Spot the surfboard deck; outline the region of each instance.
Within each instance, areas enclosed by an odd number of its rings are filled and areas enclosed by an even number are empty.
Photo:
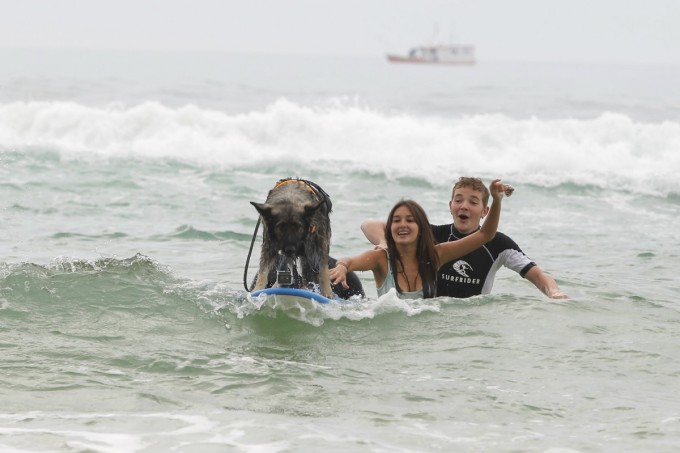
[[[267,288],[249,293],[253,297],[257,297],[263,294],[276,299],[288,302],[299,302],[304,303],[311,300],[322,304],[326,304],[330,303],[332,299],[327,298],[320,294],[308,290],[293,288],[284,288],[279,287],[275,288]]]

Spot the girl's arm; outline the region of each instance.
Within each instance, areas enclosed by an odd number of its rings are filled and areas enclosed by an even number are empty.
[[[346,257],[338,259],[334,268],[329,270],[329,275],[332,283],[336,285],[341,282],[344,288],[348,288],[346,281],[346,274],[351,271],[373,271],[376,281],[381,276],[380,280],[384,280],[386,274],[387,264],[386,254],[384,250],[370,250],[353,257]]]
[[[496,179],[491,183],[489,188],[493,201],[488,214],[481,229],[459,240],[438,244],[434,247],[439,256],[440,263],[445,263],[451,261],[467,254],[477,249],[494,238],[499,224],[501,208],[501,201],[505,192],[509,188],[500,182],[500,179]]]

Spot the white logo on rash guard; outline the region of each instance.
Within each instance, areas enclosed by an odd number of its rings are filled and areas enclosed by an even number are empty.
[[[455,271],[460,275],[469,278],[471,277],[467,274],[468,269],[469,271],[473,270],[471,266],[465,261],[461,260],[457,260],[452,266]]]

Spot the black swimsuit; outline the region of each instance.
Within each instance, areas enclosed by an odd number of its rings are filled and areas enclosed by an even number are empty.
[[[497,232],[493,239],[478,249],[458,259],[442,264],[437,273],[437,295],[460,298],[464,298],[476,295],[490,293],[494,282],[496,272],[501,266],[505,266],[517,272],[523,277],[536,264],[528,258],[514,241],[503,233]],[[432,231],[438,243],[453,241],[467,236],[458,231],[451,223],[446,225],[431,225]]]

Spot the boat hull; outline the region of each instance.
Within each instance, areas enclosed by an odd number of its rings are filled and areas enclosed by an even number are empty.
[[[409,63],[416,64],[439,65],[474,65],[476,61],[472,60],[452,60],[448,61],[444,60],[433,60],[421,58],[414,58],[397,55],[387,54],[387,58],[389,62],[396,63]]]

